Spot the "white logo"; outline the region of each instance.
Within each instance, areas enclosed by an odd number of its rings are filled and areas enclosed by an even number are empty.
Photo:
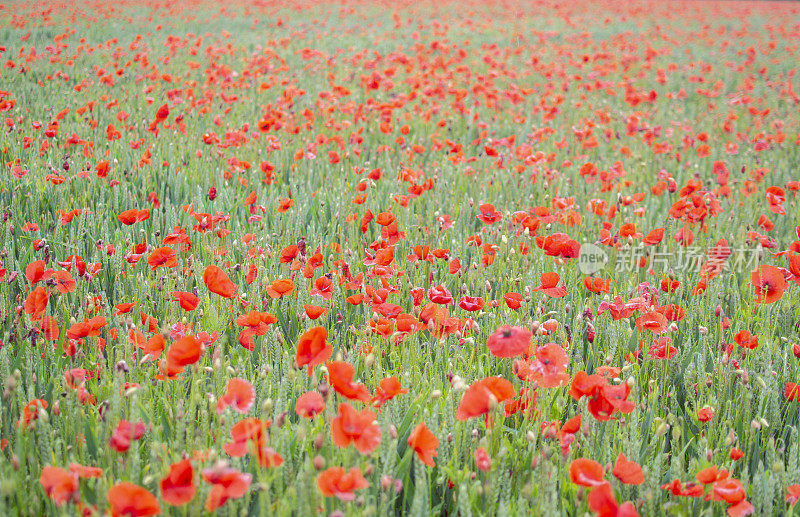
[[[609,261],[607,253],[595,244],[587,243],[581,244],[580,254],[578,260],[578,267],[583,274],[590,275],[599,272]]]

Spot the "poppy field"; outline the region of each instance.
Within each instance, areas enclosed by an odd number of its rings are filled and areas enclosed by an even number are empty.
[[[800,5],[789,2],[388,1],[212,2],[38,2],[0,4],[0,384],[0,515],[621,515],[794,515],[800,494],[800,76]]]

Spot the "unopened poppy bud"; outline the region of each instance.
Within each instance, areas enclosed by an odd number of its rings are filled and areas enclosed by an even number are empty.
[[[121,360],[116,363],[116,370],[121,373],[127,373],[129,372],[129,368],[125,360]]]
[[[389,476],[387,475],[383,475],[380,479],[380,484],[382,489],[384,490],[388,490],[393,484],[393,479]]]
[[[318,455],[314,457],[313,462],[313,467],[314,465],[315,470],[319,471],[323,469],[324,469],[326,463],[324,458],[322,456]]]
[[[670,426],[666,422],[662,422],[658,427],[656,431],[655,436],[657,438],[663,437],[669,430]]]
[[[433,390],[430,395],[431,399],[435,399],[434,400],[439,398],[442,396],[442,392],[441,391],[437,389],[438,390]]]
[[[396,479],[394,483],[395,485],[395,491],[398,495],[403,489],[403,484],[402,480],[398,479]]]
[[[314,439],[314,445],[315,449],[319,450],[323,447],[324,441],[324,436],[321,434],[317,434]]]
[[[708,330],[707,328],[703,326],[699,326],[698,329],[699,333],[701,336],[705,336],[708,335]]]
[[[284,411],[280,413],[275,422],[276,427],[280,428],[283,427],[284,423],[285,423],[285,419],[288,413],[287,411]]]
[[[754,419],[754,420],[751,421],[751,427],[756,430],[759,430],[761,427],[761,425],[759,421]]]
[[[720,318],[720,317],[723,313],[722,307],[719,304],[715,309],[715,313],[714,311],[715,317]]]
[[[389,431],[390,431],[390,435],[392,439],[396,439],[398,435],[398,433],[397,429],[394,424],[390,424]]]
[[[272,410],[273,406],[273,400],[270,398],[266,398],[262,404],[262,412],[264,413],[268,413]]]
[[[321,384],[317,389],[320,394],[323,398],[323,399],[327,400],[329,393],[329,386],[326,384]]]

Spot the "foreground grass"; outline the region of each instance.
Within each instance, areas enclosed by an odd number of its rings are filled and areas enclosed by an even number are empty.
[[[394,6],[349,2],[334,6],[137,6],[124,3],[78,7],[4,6],[0,30],[3,61],[2,223],[0,474],[0,509],[3,514],[111,513],[350,514],[576,514],[619,511],[603,492],[643,514],[791,514],[800,473],[797,398],[788,383],[798,382],[797,226],[798,100],[795,92],[797,8],[784,4],[696,4],[681,14],[665,6],[484,4]],[[342,443],[336,434],[342,402],[375,413],[356,426],[380,438],[370,445]],[[504,324],[532,331],[531,346],[500,358],[486,342]],[[580,372],[596,374],[630,403],[597,409],[605,390],[582,395]],[[577,248],[557,249],[551,238],[563,233],[586,251],[594,243],[609,262],[595,272],[577,257]],[[326,494],[325,471],[357,468],[364,481]],[[567,358],[552,369],[553,385],[523,367],[542,368],[548,342]],[[722,238],[732,251],[719,275],[701,267]],[[327,347],[304,364],[303,349],[315,326],[324,328]],[[324,410],[306,419],[297,399],[309,392],[324,396]],[[641,466],[643,481],[633,484],[615,468],[620,454]],[[511,382],[512,397],[482,391],[478,381],[499,376]],[[757,266],[768,266],[774,300],[758,296]],[[332,379],[342,362],[354,367],[353,383]],[[171,293],[195,294],[198,307],[186,311]],[[537,289],[555,271],[565,293]],[[607,292],[591,293],[584,279],[609,279]],[[480,297],[485,306],[473,312],[459,304],[463,296]],[[616,319],[606,305],[617,297],[630,310]],[[250,310],[268,315],[242,337]],[[406,392],[380,398],[392,376]],[[280,279],[292,279],[293,291],[275,298]],[[219,480],[224,472],[246,486],[239,492]],[[708,481],[686,498],[673,493],[701,480]],[[207,276],[216,264],[236,287]],[[180,506],[170,486],[175,483],[191,496]],[[183,459],[183,478],[162,482]],[[435,438],[414,442],[422,422]],[[664,229],[663,240],[642,246],[656,229]],[[580,462],[580,457],[600,463],[600,474]],[[316,320],[304,306],[326,309]],[[236,395],[240,408],[219,405]],[[453,301],[434,296],[443,286]],[[518,292],[520,307],[503,297]]]

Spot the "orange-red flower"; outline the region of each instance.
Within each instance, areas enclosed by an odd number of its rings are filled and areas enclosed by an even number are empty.
[[[222,506],[230,499],[237,499],[243,496],[247,491],[252,481],[252,475],[244,473],[232,468],[225,466],[219,465],[212,468],[203,470],[201,475],[205,481],[213,485],[205,504],[205,508],[207,512],[212,512]]]
[[[768,265],[761,265],[751,273],[750,283],[752,286],[756,295],[756,303],[765,304],[770,304],[779,300],[787,286],[786,280],[781,270],[774,266]]]
[[[638,485],[644,483],[644,474],[642,468],[638,463],[628,460],[624,454],[620,453],[618,456],[613,469],[613,475],[625,484]]]
[[[339,413],[333,420],[331,424],[331,432],[333,441],[336,446],[344,448],[352,444],[363,454],[369,454],[380,444],[381,436],[381,429],[375,422],[376,417],[375,413],[367,409],[358,412],[349,403],[340,403],[339,408]]]
[[[217,413],[220,414],[229,406],[233,406],[237,412],[243,414],[248,412],[252,406],[255,400],[255,391],[252,385],[244,379],[240,378],[233,378],[228,381],[225,394],[220,397],[217,403]]]
[[[51,466],[46,466],[42,470],[39,481],[44,489],[46,494],[57,506],[61,506],[69,502],[77,502],[79,499],[79,487],[77,474],[59,467]]]
[[[432,467],[435,466],[434,458],[439,454],[436,450],[440,442],[436,437],[427,427],[424,422],[420,422],[414,429],[409,436],[407,443],[415,452],[420,460],[427,465]]]
[[[456,411],[456,418],[462,421],[483,415],[488,415],[492,408],[499,403],[511,398],[516,394],[512,384],[508,380],[498,377],[488,377],[482,380],[474,382],[465,392],[459,405]]]
[[[107,494],[107,498],[110,508],[113,517],[121,516],[138,517],[144,517],[158,515],[162,512],[157,499],[151,492],[137,485],[126,482],[121,482],[110,488]]]
[[[532,335],[531,331],[525,328],[516,326],[503,325],[487,338],[487,346],[492,355],[502,358],[507,358],[517,356],[527,352],[530,345]]]
[[[314,327],[303,334],[299,339],[296,351],[296,365],[299,369],[307,365],[309,366],[308,375],[311,376],[314,366],[322,364],[330,358],[332,354],[333,348],[327,341],[327,330],[323,327]]]
[[[295,285],[291,279],[279,279],[266,286],[265,291],[271,298],[276,299],[290,295],[294,291]]]
[[[232,282],[224,271],[216,265],[209,265],[205,270],[203,276],[203,280],[209,290],[210,291],[226,298],[231,298],[235,296],[238,286]]]
[[[359,400],[363,402],[368,402],[371,398],[368,388],[362,384],[353,382],[355,374],[355,369],[351,364],[341,361],[333,361],[326,364],[326,368],[328,371],[328,382],[339,394],[351,400]]]
[[[572,461],[569,467],[569,474],[572,482],[583,486],[590,487],[598,486],[604,483],[604,475],[603,468],[600,464],[593,460],[585,458],[579,458]]]
[[[317,479],[317,485],[321,494],[326,497],[332,497],[334,496],[343,501],[351,501],[355,499],[355,491],[367,488],[369,484],[362,474],[358,467],[354,467],[347,471],[341,467],[332,467],[320,473]]]
[[[194,480],[194,471],[190,459],[185,459],[170,466],[169,473],[160,482],[162,499],[167,503],[174,506],[180,506],[186,504],[192,500],[197,490],[197,486]]]
[[[326,406],[323,398],[317,391],[311,391],[305,393],[298,398],[295,403],[295,411],[297,415],[306,418],[312,418],[323,411],[324,411]]]

